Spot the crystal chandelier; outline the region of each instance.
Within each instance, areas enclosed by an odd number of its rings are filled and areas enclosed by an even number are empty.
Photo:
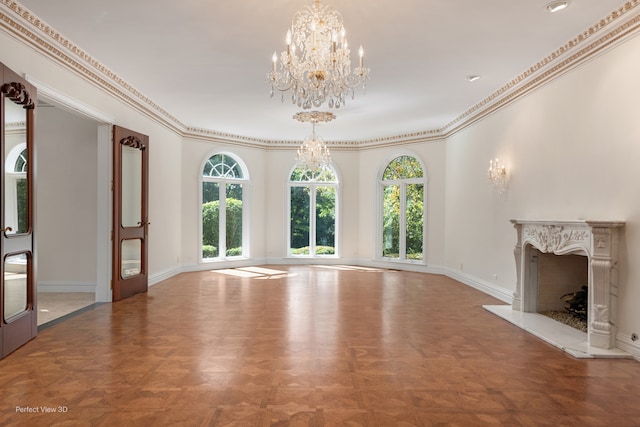
[[[329,122],[335,118],[334,113],[313,111],[311,112],[300,112],[294,115],[294,119],[303,122],[312,122],[312,135],[304,140],[297,152],[297,168],[314,172],[316,172],[329,165],[331,159],[329,149],[324,143],[321,138],[317,137],[315,130],[317,122]]]
[[[354,90],[359,84],[366,90],[366,81],[369,75],[370,69],[364,66],[364,51],[361,45],[359,51],[359,66],[351,70],[351,58],[341,14],[321,4],[319,0],[314,0],[312,5],[296,13],[292,21],[292,25],[286,36],[286,50],[281,52],[279,65],[277,52],[272,55],[273,69],[266,75],[271,85],[272,98],[276,89],[282,92],[282,98],[284,102],[284,92],[291,90],[292,102],[303,109],[317,108],[326,102],[329,108],[338,108],[345,104],[346,97],[350,94],[353,99],[355,94]]]

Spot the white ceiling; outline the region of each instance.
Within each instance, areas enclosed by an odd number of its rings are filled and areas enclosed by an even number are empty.
[[[346,106],[336,110],[337,120],[319,126],[318,132],[325,140],[358,141],[439,129],[453,120],[620,6],[623,0],[573,0],[565,11],[551,14],[544,8],[549,0],[322,0],[342,14],[351,46],[363,45],[371,72],[366,94],[358,91],[354,100],[349,99]],[[291,118],[298,110],[288,99],[282,104],[278,95],[270,99],[266,73],[270,70],[272,53],[284,48],[284,36],[296,11],[311,4],[313,0],[237,0],[233,1],[171,0],[19,0],[32,12],[172,115],[190,127],[267,140],[299,140],[311,133],[310,125]],[[464,77],[473,74],[482,75],[480,80],[470,84]],[[358,60],[354,49],[353,62]]]

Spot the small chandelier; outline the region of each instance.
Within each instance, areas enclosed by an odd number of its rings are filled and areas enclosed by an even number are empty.
[[[488,179],[490,183],[499,194],[505,193],[507,187],[508,181],[508,177],[506,167],[500,161],[498,157],[494,160],[490,160],[488,172]]]
[[[336,118],[334,113],[313,111],[311,112],[299,112],[292,117],[300,122],[312,122],[312,135],[304,140],[301,146],[297,151],[297,168],[313,172],[316,172],[329,165],[331,159],[329,149],[324,143],[321,138],[317,137],[315,130],[317,122],[328,122]]]
[[[364,66],[364,51],[361,45],[359,51],[359,66],[351,70],[351,57],[341,14],[321,4],[319,0],[314,0],[313,4],[295,14],[286,36],[286,50],[281,52],[279,66],[277,52],[272,55],[273,70],[266,75],[271,85],[272,98],[276,89],[282,92],[282,98],[284,102],[284,92],[291,90],[291,102],[304,109],[317,108],[326,102],[329,108],[338,108],[344,104],[349,93],[354,98],[354,88],[360,85],[366,90],[366,81],[369,75],[370,69]]]

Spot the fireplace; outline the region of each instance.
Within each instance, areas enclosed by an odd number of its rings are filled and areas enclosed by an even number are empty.
[[[526,259],[530,267],[529,284],[527,285],[538,289],[535,293],[536,301],[532,304],[536,307],[535,311],[548,317],[587,333],[588,317],[588,273],[589,269],[588,256],[579,254],[556,255],[552,253],[544,253],[533,247],[528,245]]]
[[[611,349],[615,347],[618,290],[616,273],[619,235],[624,223],[620,222],[588,221],[536,221],[512,220],[518,236],[514,251],[517,275],[517,283],[512,305],[512,310],[527,313],[538,313],[546,309],[559,308],[558,298],[567,293],[580,291],[582,285],[588,286],[588,297],[586,310],[587,322],[587,330],[586,334],[587,346],[602,349]]]

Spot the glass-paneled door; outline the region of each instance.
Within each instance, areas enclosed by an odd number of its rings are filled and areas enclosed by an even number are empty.
[[[36,288],[34,253],[34,217],[35,213],[34,194],[34,149],[35,89],[12,71],[0,64],[0,151],[1,155],[0,172],[1,202],[0,217],[0,358],[3,358],[36,336],[37,332]]]
[[[113,132],[114,165],[113,182],[113,247],[112,272],[113,302],[147,291],[148,274],[147,270],[148,250],[148,243],[147,239],[149,222],[148,215],[148,166],[149,140],[148,136],[114,125]]]

